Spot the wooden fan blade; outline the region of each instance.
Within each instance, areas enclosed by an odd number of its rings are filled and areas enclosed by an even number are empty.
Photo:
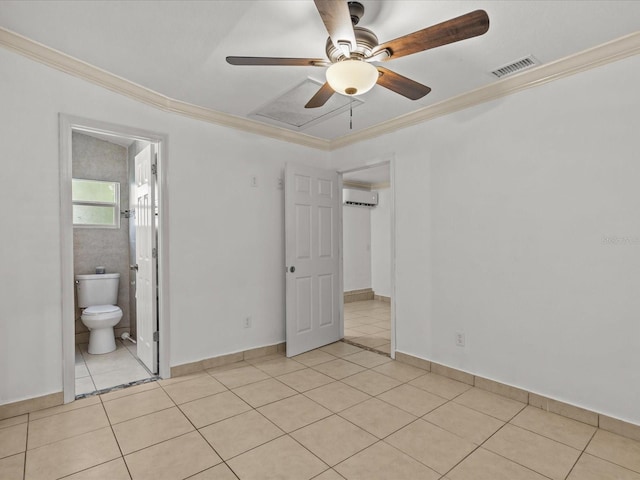
[[[392,91],[412,100],[416,100],[421,98],[428,94],[431,90],[431,88],[396,73],[383,67],[376,67],[380,74],[380,75],[376,83]]]
[[[357,45],[347,1],[325,0],[314,0],[315,4],[335,48],[342,48],[340,44],[347,42],[350,44],[349,51],[354,50]]]
[[[485,10],[478,10],[424,29],[382,44],[374,49],[373,55],[386,49],[390,52],[390,57],[385,60],[397,58],[470,38],[481,35],[487,32],[489,27],[489,18]]]
[[[262,57],[251,57],[229,56],[225,58],[229,64],[234,65],[263,66],[327,66],[331,63],[325,59],[295,58]]]
[[[305,106],[305,108],[315,108],[323,106],[335,92],[326,82],[316,93],[308,102]]]

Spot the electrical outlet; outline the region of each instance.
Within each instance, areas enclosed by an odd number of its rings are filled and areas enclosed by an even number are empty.
[[[253,187],[258,187],[258,179],[256,175],[251,175],[250,178],[250,186]]]
[[[455,342],[456,346],[463,347],[465,346],[466,340],[465,333],[461,332],[456,332],[455,335]]]
[[[244,320],[243,325],[244,328],[250,328],[252,323],[252,321],[251,316],[247,316]]]

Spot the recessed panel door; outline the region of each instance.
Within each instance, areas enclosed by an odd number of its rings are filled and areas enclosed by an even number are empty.
[[[336,341],[343,337],[340,319],[339,244],[339,194],[337,173],[298,165],[286,164],[285,172],[286,301],[286,330],[287,356],[293,356]]]
[[[150,145],[135,156],[135,199],[136,262],[138,267],[136,278],[136,312],[137,356],[152,373],[157,373],[157,343],[154,339],[154,333],[157,329],[156,265],[155,224],[155,179],[152,172],[152,166],[155,159],[154,145]]]

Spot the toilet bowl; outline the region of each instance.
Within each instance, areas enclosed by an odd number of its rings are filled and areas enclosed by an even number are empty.
[[[115,336],[113,327],[121,320],[123,313],[119,307],[114,305],[98,305],[85,308],[82,313],[81,318],[82,323],[89,329],[90,333],[88,349],[88,353],[93,354],[102,354],[111,352],[116,349]]]
[[[89,337],[88,354],[103,354],[116,350],[114,327],[121,319],[124,312],[116,305],[118,295],[119,273],[111,274],[100,274],[76,275],[77,297],[79,307],[83,309],[81,316],[81,321],[90,331]]]

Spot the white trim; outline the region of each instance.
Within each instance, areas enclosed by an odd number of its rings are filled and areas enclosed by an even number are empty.
[[[73,232],[71,190],[72,168],[72,131],[96,132],[150,142],[158,144],[158,189],[157,196],[159,217],[158,240],[158,257],[159,261],[158,282],[159,307],[158,311],[160,336],[159,375],[163,378],[170,378],[170,329],[169,286],[170,276],[169,272],[168,187],[167,181],[168,161],[168,136],[135,128],[123,126],[59,113],[59,124],[60,145],[59,154],[60,176],[60,217],[61,239],[61,301],[63,357],[63,381],[64,403],[69,403],[75,399],[75,340],[74,321],[68,320],[74,318]]]
[[[471,91],[357,132],[331,141],[331,150],[333,150],[409,127],[442,116],[516,93],[529,88],[535,87],[619,60],[640,53],[640,31],[541,66],[527,70],[513,76],[507,77]]]
[[[61,71],[75,76],[110,90],[167,112],[175,113],[188,117],[280,140],[323,150],[329,150],[329,141],[280,127],[269,125],[253,120],[217,111],[171,98],[123,78],[40,43],[4,28],[0,27],[0,45],[31,59]]]
[[[640,53],[640,31],[612,41],[494,82],[482,87],[349,135],[332,140],[327,140],[202,107],[171,98],[101,69],[4,28],[0,28],[0,45],[31,59],[154,107],[191,118],[325,151],[329,151],[382,135],[464,109],[594,68]]]

